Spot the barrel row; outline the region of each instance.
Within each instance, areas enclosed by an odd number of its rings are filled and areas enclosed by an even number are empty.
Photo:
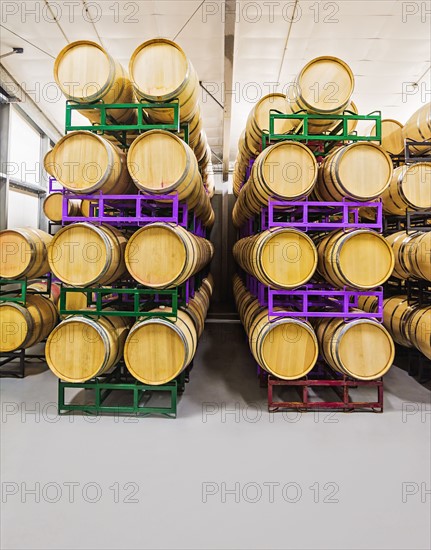
[[[45,339],[51,333],[58,321],[58,310],[52,299],[37,293],[39,292],[38,285],[28,285],[25,305],[15,302],[0,302],[0,352],[6,353],[31,347]]]
[[[97,225],[86,222],[65,226],[52,237],[41,231],[26,228],[22,229],[7,230],[0,232],[0,278],[16,279],[23,276],[36,277],[46,274],[50,270],[61,281],[74,287],[88,287],[94,284],[108,285],[122,277],[128,272],[136,281],[153,288],[172,288],[180,285],[208,264],[214,254],[214,247],[210,241],[196,236],[180,226],[167,223],[155,223],[146,225],[128,237],[125,232],[107,224]]]
[[[261,211],[262,206],[266,206],[270,198],[286,201],[300,200],[305,197],[320,201],[341,201],[346,198],[355,201],[367,201],[382,198],[383,210],[386,214],[405,214],[406,210],[431,210],[431,162],[421,162],[410,165],[400,166],[393,171],[391,157],[376,144],[361,142],[339,147],[330,153],[318,167],[314,156],[310,150],[300,143],[285,141],[269,147],[259,155],[253,165],[249,179],[241,189],[233,210],[233,221],[238,228]],[[375,209],[361,208],[361,215],[366,218],[375,216]]]
[[[416,348],[429,359],[431,359],[431,306],[420,306],[414,303],[409,303],[407,295],[397,295],[384,300],[383,305],[383,323],[392,336],[394,341],[402,346],[412,348]],[[371,297],[359,299],[358,306],[365,311],[375,312],[377,307],[376,300]]]
[[[199,337],[201,336],[213,289],[213,280],[211,276],[203,280],[201,286],[187,306],[178,310],[176,319],[166,318],[166,314],[173,313],[169,307],[162,307],[152,310],[152,317],[139,319],[131,327],[129,319],[115,316],[92,318],[79,315],[69,317],[61,322],[51,333],[46,343],[45,352],[48,365],[52,372],[61,379],[70,382],[84,382],[109,371],[123,358],[127,369],[137,380],[150,385],[161,385],[175,379],[183,370],[189,366],[195,354]]]
[[[387,242],[391,245],[394,254],[395,262],[394,272],[391,275],[397,279],[403,280],[411,278],[426,280],[431,282],[431,232],[415,231],[408,233],[405,231],[399,231],[386,237]]]
[[[107,139],[99,135],[86,131],[71,132],[60,139],[45,159],[45,169],[66,189],[76,194],[91,194],[101,192],[114,195],[136,193],[138,189],[148,194],[159,195],[177,193],[179,200],[187,202],[189,208],[194,210],[197,217],[201,218],[204,225],[211,226],[214,222],[214,214],[209,200],[214,192],[214,183],[208,185],[209,157],[205,169],[207,189],[203,183],[197,159],[190,146],[173,133],[161,130],[153,130],[142,134],[132,142],[127,154]],[[48,217],[58,217],[58,206],[48,204],[45,208]],[[55,201],[48,196],[47,201]],[[53,214],[50,209],[56,209]]]
[[[167,39],[158,38],[149,40],[137,47],[131,57],[128,72],[99,44],[89,41],[72,42],[62,49],[56,58],[54,66],[54,77],[60,89],[67,99],[80,104],[89,104],[102,101],[106,104],[131,103],[142,101],[149,103],[164,103],[176,100],[180,106],[180,123],[189,123],[189,142],[198,160],[204,165],[208,147],[207,137],[202,128],[202,120],[199,103],[199,80],[193,65],[179,45]],[[136,124],[136,111],[132,109],[108,109],[106,113],[108,118],[119,124]],[[169,109],[148,108],[144,114],[145,120],[155,123],[173,123],[173,110]],[[86,108],[79,112],[93,123],[100,123],[100,111],[96,109]]]
[[[314,241],[305,233],[295,229],[278,227],[267,230],[255,235],[241,239],[235,243],[233,250],[235,260],[242,268],[262,283],[273,288],[284,289],[295,288],[308,282],[315,274],[316,270],[320,276],[337,288],[347,287],[362,290],[372,289],[384,283],[392,274],[395,260],[390,244],[378,233],[371,230],[361,229],[345,231],[340,230],[313,237]]]
[[[354,88],[354,76],[349,66],[341,59],[326,56],[313,59],[303,67],[297,76],[293,84],[289,87],[287,95],[276,93],[268,94],[258,101],[249,114],[245,129],[239,140],[238,147],[238,154],[234,174],[234,193],[238,195],[241,184],[244,180],[245,170],[250,160],[258,156],[262,149],[262,134],[269,131],[269,119],[271,111],[286,114],[292,114],[296,112],[307,112],[313,114],[340,114],[344,112],[357,113],[356,105],[351,100]],[[274,129],[277,134],[287,134],[298,130],[302,124],[302,120],[288,119],[275,120]],[[337,126],[337,121],[326,119],[308,121],[308,133],[321,133],[329,130],[334,131]],[[349,130],[353,131],[356,126],[356,121],[352,121]]]
[[[326,318],[316,320],[311,324],[302,318],[276,317],[281,308],[275,308],[275,317],[269,321],[267,308],[260,306],[256,298],[248,291],[239,276],[235,275],[233,283],[235,300],[241,321],[248,336],[251,352],[258,365],[272,375],[283,380],[299,379],[308,374],[317,362],[319,351],[328,365],[338,372],[357,379],[372,380],[383,376],[392,365],[394,354],[394,346],[391,336],[383,326],[373,319],[360,319],[347,323],[343,320]]]

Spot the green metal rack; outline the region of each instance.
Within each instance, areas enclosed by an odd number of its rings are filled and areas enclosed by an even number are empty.
[[[170,417],[176,418],[178,397],[184,391],[185,385],[189,380],[189,374],[192,364],[174,380],[168,383],[158,386],[147,385],[136,380],[129,375],[124,365],[120,364],[110,373],[82,383],[72,383],[59,380],[58,389],[58,411],[60,415],[69,412],[80,412],[92,414],[106,413],[117,414],[134,414],[140,416],[146,416],[152,414],[159,414]],[[65,392],[67,388],[90,390],[93,395],[93,402],[84,404],[66,402]],[[108,397],[119,391],[131,393],[132,403],[128,405],[122,404],[107,404]],[[169,404],[160,406],[151,403],[151,399],[163,393],[169,396]]]
[[[176,133],[183,132],[184,136],[183,139],[188,145],[189,141],[189,124],[180,124],[180,109],[178,100],[167,103],[131,103],[105,104],[101,102],[92,104],[81,104],[68,100],[66,104],[65,133],[82,130],[103,134],[107,132],[115,135],[122,146],[127,147],[127,132],[136,131],[140,133],[151,130],[156,129],[171,131]],[[96,110],[100,112],[100,123],[81,125],[83,124],[73,124],[72,117],[74,111],[84,111],[86,110]],[[146,109],[171,109],[173,116],[173,123],[152,123],[147,120]],[[109,115],[107,111],[120,109],[135,110],[137,115],[137,122],[134,124],[119,124]]]
[[[0,301],[7,302],[13,302],[22,304],[26,303],[28,285],[34,282],[42,280],[47,282],[47,290],[43,292],[38,291],[37,293],[42,295],[49,296],[51,293],[51,276],[49,275],[39,277],[36,279],[30,279],[26,278],[14,280],[8,279],[0,279]],[[11,285],[16,286],[18,285],[18,288],[8,289],[3,288]]]
[[[78,314],[90,316],[153,317],[155,316],[176,319],[179,305],[182,305],[184,293],[179,294],[179,288],[161,290],[142,287],[126,288],[118,286],[109,288],[103,287],[80,288],[61,285],[60,295],[59,310],[61,315],[73,315]],[[74,310],[66,308],[66,302],[67,294],[84,292],[87,296],[87,307],[93,306],[93,309],[88,309]],[[165,297],[169,299],[169,304],[172,309],[172,312],[157,312],[157,314],[149,310],[162,304],[160,297]],[[115,310],[106,309],[112,306],[116,306]],[[126,302],[125,297],[133,298]]]
[[[325,149],[333,146],[333,142],[340,142],[349,141],[353,142],[362,141],[366,141],[381,142],[381,111],[376,111],[366,115],[360,115],[352,112],[344,111],[349,114],[325,115],[309,114],[303,111],[291,114],[285,114],[275,110],[271,110],[269,118],[269,131],[262,134],[262,144],[264,149],[273,142],[286,140],[299,141],[307,143],[312,142],[325,142]],[[310,134],[308,130],[310,120],[332,120],[341,122],[331,132],[322,134]],[[348,124],[353,121],[366,121],[375,123],[375,135],[371,136],[366,136],[358,134],[354,132],[349,132]],[[275,133],[275,124],[277,120],[296,120],[302,122],[294,133],[280,134]]]

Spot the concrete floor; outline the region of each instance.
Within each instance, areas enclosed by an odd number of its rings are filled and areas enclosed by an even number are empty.
[[[341,413],[267,414],[264,390],[259,388],[241,326],[208,324],[202,339],[189,385],[179,403],[177,419],[56,416],[57,378],[39,367],[30,368],[26,380],[6,379],[1,380],[2,508],[1,549],[246,549],[417,550],[430,548],[430,454],[431,430],[430,392],[396,367],[386,376],[385,413]]]

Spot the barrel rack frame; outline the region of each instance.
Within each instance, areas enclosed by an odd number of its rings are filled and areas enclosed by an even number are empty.
[[[282,380],[270,375],[258,365],[258,376],[261,386],[267,388],[268,411],[296,410],[303,411],[318,410],[383,412],[384,387],[382,379],[367,381],[353,379],[337,373],[321,360],[306,377],[296,380]],[[270,322],[279,317],[340,317],[347,321],[359,318],[374,318],[381,323],[383,319],[383,287],[367,291],[358,291],[347,288],[337,289],[326,283],[310,283],[294,290],[277,290],[262,284],[249,274],[239,269],[247,288],[258,300],[260,305],[268,308],[268,318]],[[267,207],[262,207],[259,214],[245,223],[238,231],[239,239],[273,227],[292,227],[306,232],[356,229],[365,228],[382,232],[383,227],[382,200],[359,202],[345,200],[337,202],[311,201],[307,198],[302,201],[284,201],[269,199]],[[360,115],[346,110],[342,115],[316,115],[303,112],[285,114],[271,109],[269,117],[269,130],[262,133],[262,149],[281,141],[294,141],[306,143],[318,158],[324,158],[334,145],[361,141],[381,143],[381,112],[376,111],[366,115]],[[311,120],[330,120],[339,121],[334,130],[321,134],[309,134],[308,129]],[[375,122],[376,136],[365,136],[349,131],[348,124],[353,121]],[[376,296],[378,305],[376,313],[354,312],[360,296]],[[376,388],[377,398],[373,401],[354,401],[350,390],[359,387]],[[311,400],[310,392],[317,387],[330,387],[339,399],[316,401]],[[287,134],[276,134],[275,129],[276,120],[298,120],[302,122],[295,131]],[[275,390],[279,388],[294,388],[299,394],[299,401],[281,401],[276,399]],[[359,211],[361,207],[372,208],[376,214],[376,221],[362,220]],[[250,176],[255,158],[249,161],[243,185]],[[294,307],[294,312],[274,311],[276,307]],[[314,311],[315,306],[332,307],[332,311]]]
[[[11,279],[0,279],[0,302],[6,302],[17,303],[22,305],[26,305],[27,289],[32,282],[41,281],[46,281],[47,287],[47,291],[34,291],[33,293],[49,296],[51,292],[51,284],[52,280],[51,273],[47,275],[33,279],[24,278],[15,280]],[[19,378],[25,378],[26,374],[26,359],[36,359],[45,364],[45,358],[44,354],[27,354],[25,347],[11,352],[0,352],[0,378],[8,377]],[[13,363],[18,359],[17,368],[11,368],[17,363]],[[9,366],[8,369],[3,367]],[[13,287],[12,289],[6,287]]]
[[[72,412],[81,412],[85,414],[91,414],[110,413],[116,415],[124,414],[128,415],[145,416],[152,414],[160,414],[167,417],[176,418],[178,398],[185,390],[185,386],[189,381],[190,372],[193,366],[193,361],[175,380],[158,386],[144,384],[131,377],[122,361],[111,372],[83,383],[72,383],[59,380],[58,389],[58,414],[62,415]],[[93,403],[73,403],[66,400],[66,389],[80,389],[87,390],[93,397]],[[128,392],[132,394],[132,404],[126,405],[115,405],[107,403],[108,396],[117,392]],[[162,406],[151,405],[151,399],[162,394],[169,396],[169,404]],[[140,403],[148,397],[144,405]]]
[[[173,381],[157,386],[140,383],[129,374],[122,360],[111,372],[83,383],[72,383],[58,379],[58,414],[78,412],[93,414],[107,413],[143,416],[157,414],[176,418],[178,397],[183,393],[194,361]],[[138,228],[152,222],[165,222],[180,225],[197,236],[208,238],[208,230],[188,207],[186,203],[179,201],[177,194],[163,195],[144,194],[139,191],[132,195],[106,195],[102,193],[91,195],[76,194],[55,186],[56,178],[49,177],[49,192],[62,192],[62,223],[50,222],[50,234],[54,226],[63,226],[76,222],[104,223],[129,229]],[[181,285],[172,289],[156,289],[144,287],[131,280],[117,281],[108,288],[100,286],[86,288],[68,287],[61,283],[59,306],[60,315],[78,314],[93,317],[107,316],[146,317],[163,317],[172,322],[176,320],[178,308],[186,306],[209,272],[206,267]],[[91,104],[78,104],[71,101],[66,101],[65,133],[84,130],[103,135],[113,135],[124,149],[128,148],[128,132],[141,133],[154,129],[165,130],[178,134],[185,143],[189,144],[189,124],[180,124],[180,108],[178,100],[167,103],[148,103],[106,104],[102,102]],[[100,110],[100,124],[74,125],[72,121],[73,112],[81,110]],[[92,404],[67,403],[65,393],[67,388],[90,390],[95,398]],[[117,124],[106,111],[116,109],[135,109],[137,116],[137,124]],[[91,200],[89,217],[68,216],[68,201],[75,199]],[[66,306],[66,295],[75,292],[86,292],[88,305],[93,309],[69,310]],[[172,109],[173,123],[148,123],[145,110],[150,109]],[[133,396],[132,405],[117,405],[107,404],[106,399],[119,391],[128,392]],[[142,398],[165,394],[171,399],[168,406],[141,405]],[[149,310],[160,305],[172,306],[172,313],[154,313]],[[115,311],[108,310],[111,305],[117,306]]]

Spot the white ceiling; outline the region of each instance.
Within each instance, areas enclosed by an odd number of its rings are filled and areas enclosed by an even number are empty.
[[[230,149],[232,161],[235,157],[238,137],[244,126],[249,111],[256,100],[275,88],[280,91],[292,80],[304,64],[314,57],[334,54],[349,63],[356,77],[354,99],[361,115],[380,109],[385,118],[394,118],[404,122],[426,100],[426,88],[431,89],[431,16],[426,14],[429,2],[405,2],[401,0],[344,0],[336,2],[299,0],[298,9],[292,22],[293,1],[255,2],[244,0],[237,2],[237,19],[235,35],[234,84]],[[8,15],[12,8],[2,10],[1,53],[6,53],[13,47],[24,47],[24,54],[7,57],[2,60],[5,67],[27,91],[60,130],[64,127],[64,100],[56,90],[52,73],[54,58],[67,43],[79,39],[99,40],[107,50],[126,67],[135,48],[150,37],[161,36],[176,40],[184,49],[196,68],[200,78],[223,104],[232,93],[223,89],[224,51],[224,23],[223,2],[206,0],[137,0],[129,1],[99,0],[87,2],[95,24],[85,19],[84,3],[56,0],[49,0],[49,5],[57,16],[58,24],[53,20],[47,6],[48,0],[5,3],[18,12]],[[202,108],[205,128],[214,153],[222,158],[223,109],[202,91]],[[403,95],[403,88],[421,78],[416,94]],[[405,15],[402,10],[417,8],[417,13]]]

